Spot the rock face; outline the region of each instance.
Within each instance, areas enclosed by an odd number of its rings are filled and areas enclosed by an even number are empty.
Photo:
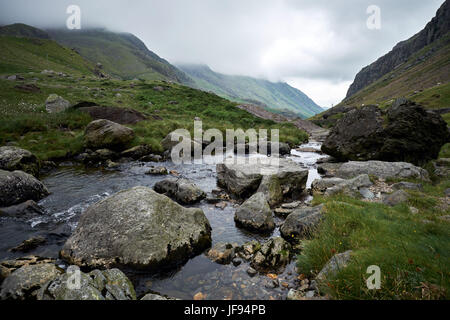
[[[45,103],[47,112],[50,113],[57,113],[62,112],[70,108],[70,102],[55,94],[51,94],[47,99]]]
[[[10,171],[20,170],[35,176],[39,176],[39,162],[35,155],[28,151],[17,147],[11,146],[0,147],[0,169]]]
[[[146,187],[136,187],[130,190],[122,191],[89,207],[81,217],[76,230],[68,240],[60,253],[62,258],[73,264],[92,267],[125,266],[150,270],[182,263],[190,257],[203,251],[211,245],[211,227],[202,210],[184,208],[165,196],[161,195]]]
[[[124,148],[133,140],[135,135],[133,130],[127,127],[121,125],[117,123],[112,122],[108,120],[101,119],[92,122],[86,127],[85,134],[85,143],[88,148],[99,149],[105,148],[119,150]]]
[[[250,196],[258,190],[264,177],[273,177],[270,179],[277,179],[283,193],[284,199],[300,194],[305,189],[308,176],[308,170],[306,170],[291,160],[287,159],[279,159],[279,165],[273,164],[268,164],[261,161],[253,161],[242,164],[236,162],[235,159],[228,159],[223,163],[217,165],[217,173],[218,185],[226,189],[235,195],[245,199]],[[273,198],[269,196],[269,200],[272,202]]]
[[[54,264],[47,264],[41,264],[24,266],[18,269],[5,279],[1,287],[0,298],[2,300],[23,300],[36,298],[37,292],[38,289],[47,282],[57,277],[61,273]]]
[[[273,231],[275,228],[275,224],[273,219],[272,212],[268,204],[267,199],[263,193],[258,192],[241,205],[236,211],[235,216],[235,221],[237,225],[248,230],[263,233]]]
[[[24,172],[20,171],[9,172],[9,171],[0,170],[0,207],[7,207],[19,204],[29,200],[38,201],[49,195],[49,193],[45,186],[33,176]]]
[[[342,178],[347,179],[355,177],[362,174],[372,175],[384,179],[405,179],[412,178],[421,179],[427,181],[430,179],[427,171],[419,167],[417,167],[409,163],[401,162],[368,161],[366,162],[350,162],[342,164],[336,172],[336,176]]]
[[[155,191],[161,194],[165,194],[165,195],[174,199],[181,204],[193,204],[198,202],[206,198],[206,193],[200,189],[197,185],[186,179],[171,178],[157,182],[154,187]]]
[[[130,280],[119,269],[110,269],[103,271],[95,270],[87,274],[80,271],[80,278],[79,287],[76,282],[72,280],[74,273],[65,273],[58,276],[43,286],[37,294],[37,300],[136,300],[136,294],[133,286]]]
[[[364,161],[371,160],[379,160],[395,162],[408,162],[420,165],[430,160],[437,158],[442,146],[449,141],[449,134],[446,123],[440,115],[431,111],[427,111],[422,107],[404,99],[398,99],[385,113],[376,106],[367,106],[347,112],[341,120],[339,120],[322,146],[322,151],[340,160]]]
[[[283,238],[290,242],[297,242],[300,240],[310,236],[321,220],[323,216],[323,205],[311,208],[304,208],[298,209],[289,215],[280,230]]]
[[[252,267],[259,271],[264,272],[268,271],[277,272],[281,271],[290,261],[290,257],[291,245],[280,237],[276,237],[278,238],[273,238],[264,243],[261,248],[253,257],[251,264]]]

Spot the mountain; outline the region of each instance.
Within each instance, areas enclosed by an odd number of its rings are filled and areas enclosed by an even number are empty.
[[[92,63],[101,63],[105,72],[110,75],[125,79],[130,79],[139,78],[149,80],[163,80],[172,81],[192,86],[193,82],[188,76],[147,48],[145,44],[135,36],[129,33],[117,33],[108,31],[104,29],[74,30],[53,29],[47,31],[52,39],[65,46],[75,50]]]
[[[321,114],[315,116],[311,119],[317,124],[328,127],[333,125],[346,112],[355,107],[373,104],[378,105],[382,108],[390,106],[395,98],[403,97],[416,102],[430,109],[440,109],[440,114],[450,107],[450,0],[447,0],[440,8],[434,18],[426,25],[424,29],[411,38],[396,45],[393,50],[362,70],[356,75],[354,83],[350,87],[347,97],[341,103]]]
[[[50,39],[50,37],[47,32],[44,31],[34,27],[26,25],[27,24],[15,23],[17,24],[8,25],[0,27],[0,35],[3,36],[20,37],[29,38],[46,39]]]
[[[20,24],[17,24],[4,27],[0,27],[0,74],[6,74],[32,72],[40,72],[45,69],[59,72],[84,75],[91,74],[94,69],[94,65],[87,61],[76,52],[62,46],[49,38],[48,34],[41,30],[28,26]]]
[[[433,45],[433,47],[429,48],[413,61],[413,65],[406,65],[410,68],[428,59],[440,49],[448,44],[448,33],[450,29],[450,1],[446,0],[437,12],[436,16],[428,23],[424,29],[409,39],[399,43],[395,46],[391,52],[380,58],[375,62],[361,70],[356,76],[355,80],[349,89],[346,98],[350,98],[362,89],[373,83],[387,74],[397,69],[402,70],[406,62],[417,53],[428,46]]]
[[[288,116],[299,116],[303,118],[308,118],[324,110],[301,91],[292,87],[285,83],[275,83],[265,80],[242,76],[234,76],[226,75],[215,72],[205,65],[178,65],[178,67],[192,78],[195,82],[196,87],[206,91],[210,91],[222,97],[241,103],[250,103],[259,105],[270,111]]]

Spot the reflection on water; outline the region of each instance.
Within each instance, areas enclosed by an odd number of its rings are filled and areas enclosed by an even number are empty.
[[[210,164],[175,165],[171,162],[159,163],[141,163],[137,162],[122,164],[117,170],[88,170],[80,166],[66,165],[42,180],[52,194],[40,202],[46,213],[29,221],[22,221],[9,218],[0,218],[0,259],[19,257],[24,254],[8,252],[9,249],[32,237],[40,235],[47,237],[47,244],[30,253],[42,256],[57,258],[59,250],[75,228],[80,215],[91,205],[119,191],[137,186],[146,186],[152,188],[156,182],[168,177],[145,175],[151,166],[164,166],[179,173],[182,177],[192,180],[202,189],[208,193],[217,188],[215,161],[210,161]],[[235,299],[255,299],[284,298],[287,293],[286,288],[273,287],[272,283],[267,283],[267,277],[250,278],[246,272],[248,264],[244,263],[238,267],[214,264],[202,255],[189,261],[177,270],[162,275],[130,274],[138,292],[142,294],[150,290],[178,298],[189,299],[198,292],[206,293],[208,299],[222,299],[231,297]],[[223,210],[215,207],[215,205],[203,202],[195,206],[202,209],[212,225],[212,242],[227,242],[241,244],[253,240],[263,241],[279,234],[278,227],[271,235],[261,236],[249,233],[236,227],[234,221],[235,205],[231,203]],[[308,188],[314,179],[319,178],[315,165],[316,161],[323,156],[312,152],[299,152],[294,150],[290,158],[309,170]],[[279,278],[292,278],[294,261]],[[303,147],[321,148],[319,144],[310,143]]]

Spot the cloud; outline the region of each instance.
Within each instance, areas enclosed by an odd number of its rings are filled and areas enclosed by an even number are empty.
[[[77,0],[77,4],[82,8],[82,27],[106,27],[111,30],[131,32],[142,39],[152,51],[173,63],[200,63],[207,64],[218,72],[260,77],[275,81],[288,81],[308,94],[318,103],[325,106],[337,103],[344,98],[349,85],[359,70],[390,50],[397,43],[408,38],[421,30],[434,14],[444,0],[342,0],[338,1],[320,0],[169,0],[135,0],[131,1],[107,0]],[[40,0],[31,2],[27,0],[0,0],[0,24],[22,22],[41,27],[64,27],[67,18],[66,9],[73,1]],[[369,15],[365,12],[369,5],[378,5],[381,10],[381,30],[369,30],[365,24]]]

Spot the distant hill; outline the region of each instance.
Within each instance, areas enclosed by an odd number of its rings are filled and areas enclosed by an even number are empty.
[[[205,65],[178,65],[178,67],[192,78],[195,82],[196,87],[206,91],[210,91],[222,97],[242,103],[246,103],[257,104],[270,111],[287,116],[298,116],[303,118],[307,118],[323,111],[317,104],[301,91],[292,87],[285,83],[275,83],[265,80],[242,76],[231,76],[222,74],[215,72]]]
[[[437,12],[436,16],[428,23],[424,29],[408,40],[401,42],[390,52],[359,72],[349,90],[348,95],[340,104],[316,116],[312,120],[317,124],[324,126],[332,126],[346,112],[355,107],[372,104],[378,105],[383,108],[392,104],[394,98],[405,97],[430,109],[445,109],[450,108],[450,0],[447,0]]]
[[[15,24],[3,26],[0,27],[0,35],[4,36],[21,37],[29,38],[46,39],[50,39],[50,37],[47,32],[44,31],[34,27],[26,25],[26,24],[17,23]]]
[[[148,49],[144,43],[135,36],[129,33],[118,33],[112,32],[102,29],[92,29],[90,30],[47,30],[52,39],[67,47],[74,49],[87,59],[93,63],[102,63],[105,72],[111,75],[125,79],[130,79],[139,78],[149,80],[163,80],[172,81],[188,85],[192,85],[193,81],[181,71]]]

